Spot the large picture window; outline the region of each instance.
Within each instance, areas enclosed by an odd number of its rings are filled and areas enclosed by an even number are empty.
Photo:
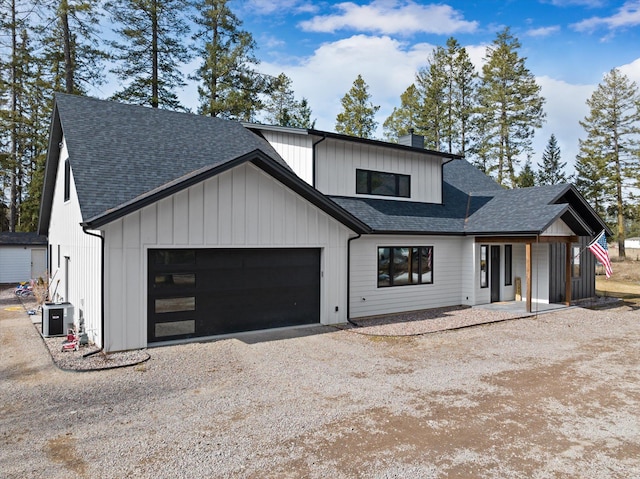
[[[388,173],[356,169],[356,194],[363,194],[400,197],[410,198],[410,176],[400,174]]]
[[[426,284],[432,284],[434,280],[433,271],[433,246],[423,246],[419,247],[378,247],[378,287],[401,286],[405,285]]]

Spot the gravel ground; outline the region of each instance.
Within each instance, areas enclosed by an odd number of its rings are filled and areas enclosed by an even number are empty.
[[[232,339],[154,348],[148,361],[126,368],[76,373],[55,368],[50,354],[25,312],[9,310],[16,301],[0,298],[0,470],[6,478],[125,478],[470,478],[640,478],[640,305],[624,302],[598,310],[578,308],[474,327],[414,336],[372,336],[326,327],[248,334]]]

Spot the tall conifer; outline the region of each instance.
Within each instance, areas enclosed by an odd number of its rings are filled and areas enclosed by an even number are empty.
[[[612,69],[604,78],[587,102],[590,112],[580,124],[585,130],[587,138],[580,141],[580,149],[576,168],[578,172],[579,184],[587,198],[604,202],[609,200],[616,218],[619,255],[625,258],[625,215],[632,192],[631,187],[637,187],[640,171],[640,150],[639,146],[640,126],[640,95],[637,84],[616,69]],[[599,193],[596,188],[602,188]]]
[[[176,110],[184,109],[177,97],[176,90],[186,85],[181,68],[190,58],[184,38],[189,31],[184,17],[187,6],[184,0],[114,0],[106,5],[116,25],[115,31],[122,41],[112,41],[111,45],[115,51],[116,67],[111,70],[119,79],[122,87],[113,95],[113,99],[131,103]]]
[[[501,184],[514,187],[517,179],[515,171],[520,155],[530,153],[532,140],[536,129],[541,127],[545,116],[543,109],[544,99],[541,95],[541,87],[535,83],[535,78],[525,65],[525,59],[518,54],[521,44],[511,33],[509,28],[505,28],[487,49],[478,92],[479,104],[478,113],[484,123],[483,138],[478,140],[483,146],[484,151],[491,163],[489,169],[496,172],[496,179]]]
[[[341,99],[341,103],[343,110],[337,115],[335,128],[338,133],[365,138],[372,138],[377,126],[375,115],[381,106],[376,106],[370,101],[371,96],[368,91],[368,86],[360,74],[358,75],[351,88]]]

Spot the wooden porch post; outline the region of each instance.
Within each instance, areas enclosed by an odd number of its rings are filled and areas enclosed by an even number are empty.
[[[572,281],[572,273],[571,269],[572,261],[572,253],[571,242],[565,243],[566,251],[565,269],[566,273],[565,294],[565,305],[569,307],[571,303]]]
[[[526,305],[526,312],[530,313],[532,310],[532,243],[527,241],[526,246],[526,284],[527,288]]]

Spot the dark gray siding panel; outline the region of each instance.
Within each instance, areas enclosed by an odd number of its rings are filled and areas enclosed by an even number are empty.
[[[579,244],[581,250],[580,254],[581,274],[579,278],[572,278],[572,300],[588,298],[595,296],[595,258],[587,248],[587,246],[592,239],[589,237],[580,237]],[[555,303],[565,302],[565,280],[566,276],[565,267],[565,259],[566,251],[565,244],[557,243],[550,244],[550,276],[549,280],[550,288],[549,294],[550,302]]]

